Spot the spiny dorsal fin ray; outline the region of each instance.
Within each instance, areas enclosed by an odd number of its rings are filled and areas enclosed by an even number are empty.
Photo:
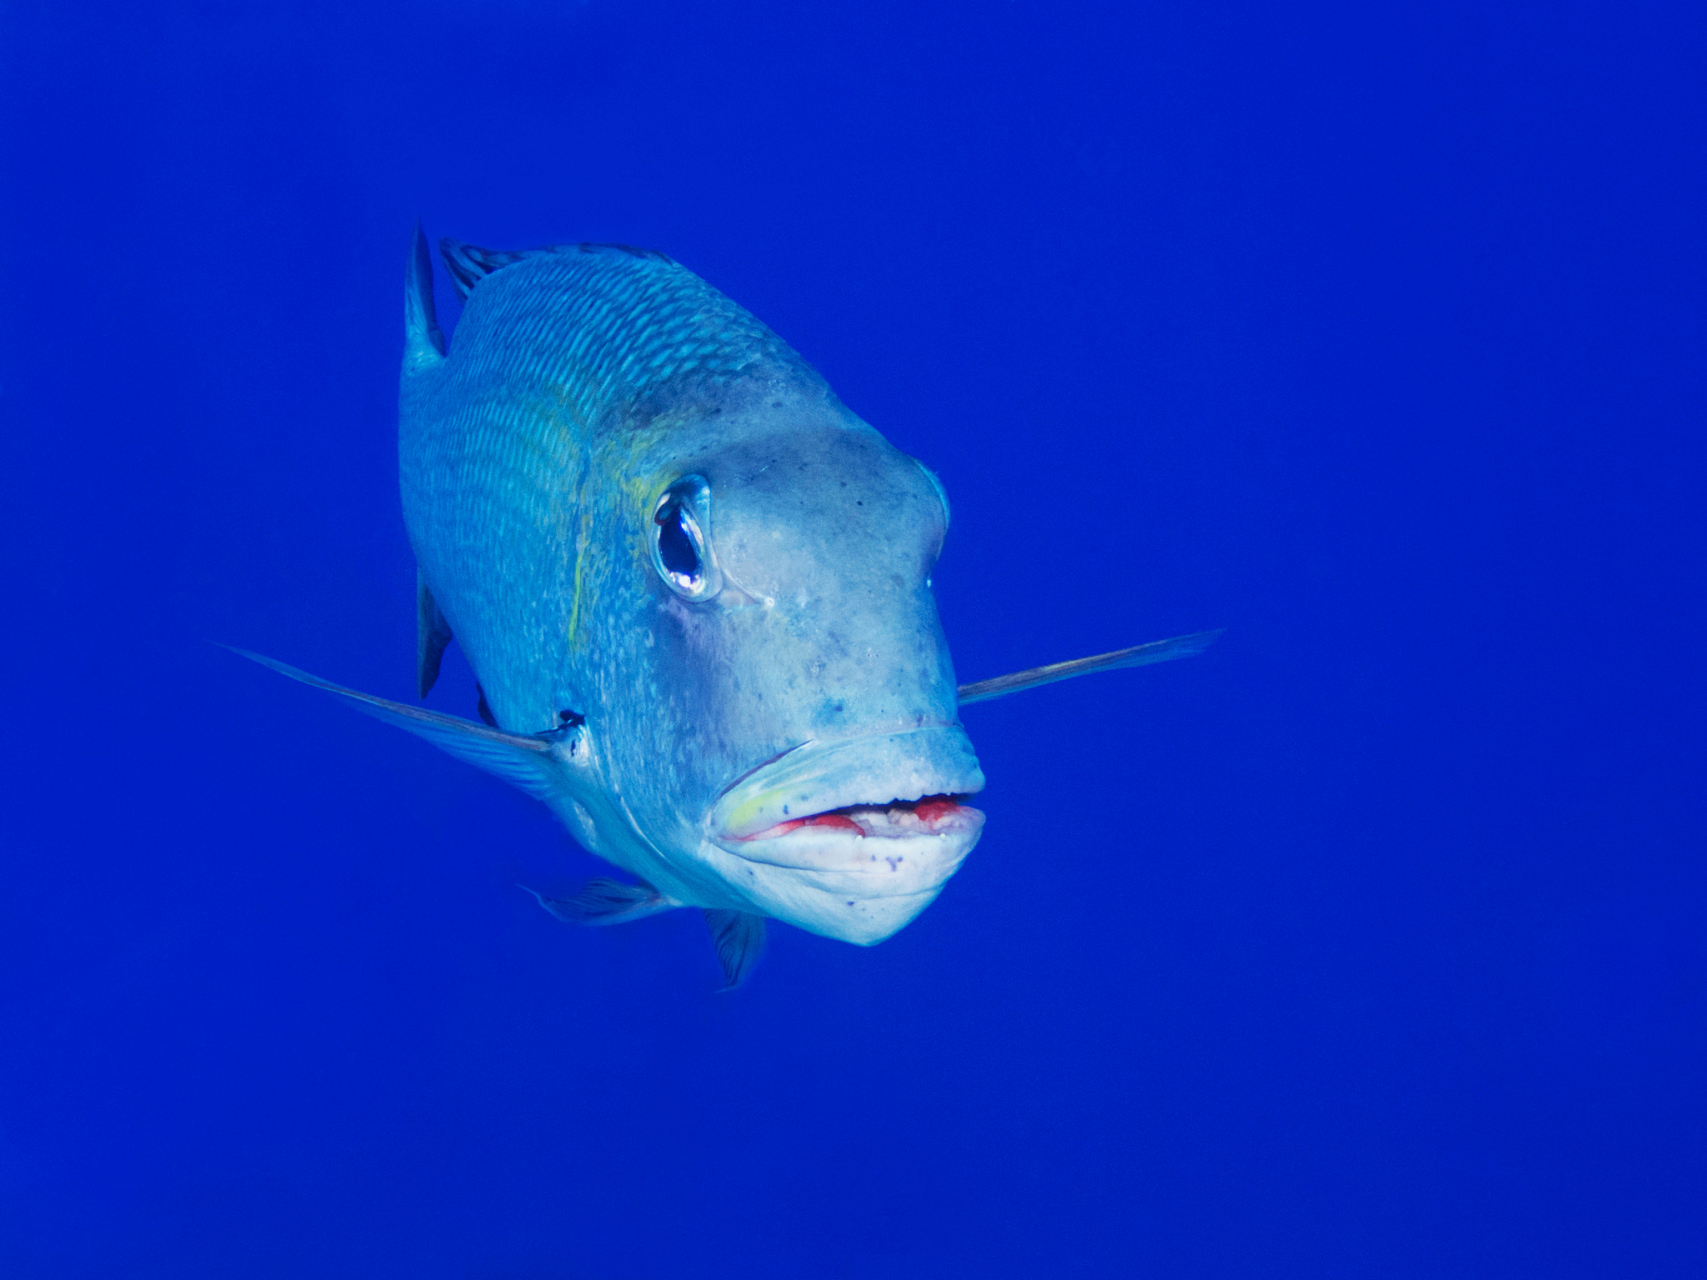
[[[647,883],[628,884],[605,878],[597,878],[590,881],[568,898],[550,897],[525,885],[520,886],[533,896],[545,910],[560,920],[570,923],[599,926],[628,922],[675,908],[676,904]]]
[[[424,578],[418,571],[417,610],[417,665],[418,697],[425,698],[437,681],[444,651],[453,637],[448,623],[437,606]]]
[[[958,701],[963,706],[1092,672],[1140,666],[1194,656],[1201,652],[1224,633],[1220,630],[1211,630],[1137,646],[1100,655],[1061,662],[959,686]]]
[[[440,252],[460,298],[466,300],[470,292],[479,281],[501,268],[530,257],[574,253],[611,253],[668,263],[672,260],[661,252],[619,244],[578,243],[555,245],[526,250],[491,250],[446,237],[439,241]]]
[[[340,686],[263,655],[225,645],[234,652],[293,679],[347,699],[370,715],[420,736],[450,754],[497,776],[542,800],[554,790],[550,769],[551,747],[537,738],[512,734],[456,717],[388,700]]]
[[[720,909],[706,909],[704,914],[725,979],[724,991],[732,990],[740,985],[762,953],[765,937],[765,918],[751,913]]]
[[[460,298],[466,300],[470,291],[481,279],[502,267],[546,250],[496,251],[468,244],[446,237],[439,240],[439,249]]]

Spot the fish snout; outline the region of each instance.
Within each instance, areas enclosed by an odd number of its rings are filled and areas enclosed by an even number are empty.
[[[910,921],[934,898],[978,841],[986,818],[961,800],[982,789],[985,781],[966,736],[956,725],[802,745],[730,786],[707,815],[708,841],[734,881],[769,914],[815,932],[864,945],[880,941]]]

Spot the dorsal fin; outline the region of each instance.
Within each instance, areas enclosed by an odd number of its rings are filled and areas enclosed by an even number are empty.
[[[424,577],[418,569],[417,614],[417,672],[419,697],[425,698],[435,683],[438,676],[444,651],[453,636],[448,623],[437,606]]]
[[[500,251],[475,246],[447,237],[439,241],[440,252],[461,300],[465,300],[478,282],[501,268],[530,257],[576,253],[608,253],[669,264],[672,260],[662,252],[618,244],[577,243],[546,246],[538,249]]]
[[[539,250],[496,251],[464,243],[448,237],[440,240],[439,249],[460,298],[466,300],[470,291],[481,279],[502,267],[536,254],[552,252],[548,249]]]
[[[405,296],[405,342],[404,365],[406,369],[421,369],[435,364],[444,358],[446,346],[443,334],[436,320],[430,252],[421,226],[418,222],[414,232],[406,277]]]

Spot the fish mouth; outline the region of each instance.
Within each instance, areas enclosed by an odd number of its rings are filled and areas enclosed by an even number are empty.
[[[922,835],[933,836],[953,834],[972,829],[983,821],[982,813],[961,803],[970,796],[933,795],[916,800],[894,800],[886,804],[857,804],[843,806],[804,817],[788,819],[756,833],[734,838],[740,844],[779,839],[803,829],[814,838],[829,831],[841,831],[859,839],[900,839]]]
[[[962,799],[982,790],[985,780],[969,741],[959,725],[936,725],[891,733],[803,743],[780,754],[729,784],[705,818],[707,835],[729,851],[745,855],[750,847],[810,829],[821,835],[837,831],[861,838],[913,835],[953,819]]]
[[[959,725],[936,725],[900,732],[800,744],[734,780],[706,814],[704,855],[759,911],[811,931],[861,945],[870,945],[892,935],[928,905],[978,842],[985,814],[963,802],[984,787],[984,778],[967,737]]]
[[[960,726],[947,725],[800,745],[737,780],[714,805],[706,823],[712,843],[746,861],[802,870],[894,873],[905,860],[914,873],[895,881],[895,892],[922,892],[921,877],[940,885],[975,843],[984,823],[984,813],[963,803],[983,787],[984,777]]]
[[[855,804],[787,820],[750,835],[716,842],[746,862],[799,872],[822,873],[859,898],[905,897],[934,892],[954,873],[980,837],[986,818],[982,811],[961,803],[958,795],[931,795],[916,801],[893,801],[885,805]]]

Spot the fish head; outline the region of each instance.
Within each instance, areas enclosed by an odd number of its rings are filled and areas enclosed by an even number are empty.
[[[700,885],[708,906],[736,905],[850,942],[875,943],[903,926],[934,898],[982,833],[983,814],[963,802],[985,782],[959,718],[955,678],[931,589],[931,575],[949,524],[947,501],[935,476],[837,404],[768,402],[711,416],[691,430],[677,430],[644,470],[630,518],[635,610],[624,640],[643,699],[608,709],[625,723],[610,748],[635,823],[673,868]]]

